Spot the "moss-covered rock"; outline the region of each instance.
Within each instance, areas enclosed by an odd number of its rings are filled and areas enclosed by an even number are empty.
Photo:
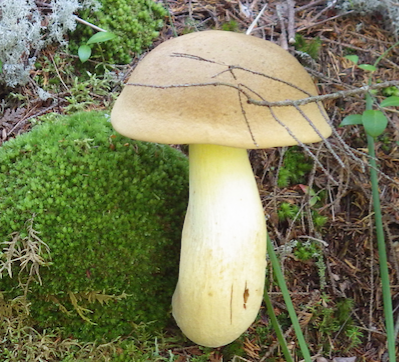
[[[83,19],[117,35],[117,38],[103,43],[94,45],[92,58],[98,60],[103,60],[112,64],[126,64],[130,63],[134,54],[138,54],[150,46],[155,38],[159,35],[158,30],[162,27],[164,19],[168,14],[162,5],[151,0],[99,0],[101,8],[96,11],[84,10],[78,15]],[[69,49],[73,54],[77,54],[78,47],[86,42],[96,32],[89,26],[78,24],[75,31],[71,35],[69,43]]]
[[[0,289],[6,297],[11,298],[21,294],[21,285],[29,281],[27,296],[33,319],[42,328],[62,327],[64,334],[87,340],[98,339],[109,339],[132,332],[134,323],[156,321],[155,326],[163,326],[170,319],[169,304],[177,278],[181,230],[188,197],[188,166],[186,157],[171,147],[134,141],[115,134],[105,113],[84,112],[68,117],[54,117],[35,127],[31,131],[3,144],[0,151],[0,240],[3,251],[0,255],[0,269],[3,264],[3,277],[0,281]],[[23,251],[19,255],[39,254],[44,260],[28,261],[22,273],[19,260],[12,263],[13,278],[9,277],[6,267],[12,253],[5,253],[11,246],[6,242],[12,242]],[[41,284],[34,267],[39,265]],[[26,248],[30,245],[34,248],[27,254]],[[48,245],[49,250],[39,240]]]

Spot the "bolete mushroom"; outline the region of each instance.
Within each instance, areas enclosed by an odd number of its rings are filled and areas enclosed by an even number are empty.
[[[117,131],[128,137],[144,141],[177,144],[189,144],[190,185],[188,209],[183,227],[179,278],[172,301],[173,315],[178,325],[188,338],[200,345],[216,347],[230,343],[242,334],[256,318],[263,298],[266,261],[266,231],[265,218],[256,183],[247,154],[247,149],[262,148],[317,142],[330,135],[331,131],[324,109],[320,104],[310,103],[299,107],[289,106],[268,108],[248,103],[247,97],[271,102],[300,99],[317,94],[314,82],[297,60],[279,46],[259,38],[231,32],[217,31],[206,31],[189,34],[166,41],[154,49],[138,64],[112,110],[111,121]]]

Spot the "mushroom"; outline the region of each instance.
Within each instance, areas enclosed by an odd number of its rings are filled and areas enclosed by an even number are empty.
[[[256,318],[263,298],[266,261],[266,222],[257,186],[247,154],[247,149],[266,148],[317,142],[330,135],[331,131],[325,111],[320,104],[310,103],[301,106],[263,107],[249,103],[247,97],[271,102],[300,99],[318,94],[313,81],[297,60],[279,46],[259,38],[237,33],[213,30],[188,34],[166,41],[154,49],[138,64],[112,110],[111,121],[116,131],[128,137],[144,141],[174,144],[189,144],[189,203],[183,229],[178,283],[172,299],[173,315],[179,327],[190,340],[203,346],[216,347],[228,344],[240,336]]]

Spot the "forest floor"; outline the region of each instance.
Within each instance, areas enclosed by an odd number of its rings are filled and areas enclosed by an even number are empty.
[[[312,356],[319,362],[331,360],[340,361],[384,361],[386,357],[386,338],[377,246],[375,232],[365,133],[360,125],[338,127],[347,115],[362,114],[365,108],[364,93],[322,101],[336,131],[327,143],[312,145],[306,150],[281,148],[250,151],[250,156],[268,220],[269,232],[281,261],[287,284]],[[368,83],[370,73],[357,67],[344,56],[357,54],[360,64],[372,64],[397,41],[381,14],[359,15],[351,12],[341,13],[325,1],[298,1],[290,11],[289,2],[268,1],[268,5],[250,34],[280,44],[297,57],[316,81],[320,95],[358,89]],[[388,263],[397,339],[399,327],[399,117],[398,108],[385,109],[390,121],[386,130],[376,141],[376,154],[378,161],[381,202],[388,255]],[[264,1],[247,1],[177,0],[168,2],[170,17],[154,46],[178,34],[209,29],[219,29],[246,32],[261,11]],[[162,361],[282,361],[276,336],[270,328],[266,311],[262,309],[260,316],[245,335],[232,346],[215,349],[205,349],[186,342],[180,344],[170,339],[174,331],[167,332],[157,347],[157,357],[147,360]],[[32,119],[49,112],[66,113],[68,92],[58,94],[56,104],[38,99],[29,84],[13,91],[13,102],[6,94],[0,114],[0,144],[30,129]],[[276,284],[270,283],[268,291],[293,355],[299,361],[301,357],[295,334],[290,324],[283,298]],[[399,79],[399,45],[384,55],[372,77],[372,82],[376,84]],[[88,108],[109,109],[121,88],[117,85],[110,93],[95,96],[96,102]],[[399,88],[376,90],[375,96],[378,101]],[[131,65],[123,69],[125,80],[139,60],[135,59]],[[276,177],[283,168],[286,175],[286,181]],[[46,53],[56,52],[58,48],[48,48]],[[296,45],[289,40],[297,35]],[[319,160],[320,164],[314,163],[310,155]]]

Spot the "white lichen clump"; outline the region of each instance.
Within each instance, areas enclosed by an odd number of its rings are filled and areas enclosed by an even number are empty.
[[[26,84],[29,79],[29,73],[39,53],[44,47],[50,43],[57,42],[63,45],[67,44],[63,38],[67,31],[74,31],[76,24],[74,14],[77,10],[91,6],[96,8],[97,4],[96,0],[52,0],[48,3],[38,5],[34,0],[9,0],[5,1],[0,1],[0,64],[2,67],[0,74],[0,83],[5,83],[8,87],[13,87]]]
[[[399,0],[341,0],[335,5],[345,11],[352,10],[363,15],[378,12],[383,15],[388,25],[397,37],[399,34]]]

